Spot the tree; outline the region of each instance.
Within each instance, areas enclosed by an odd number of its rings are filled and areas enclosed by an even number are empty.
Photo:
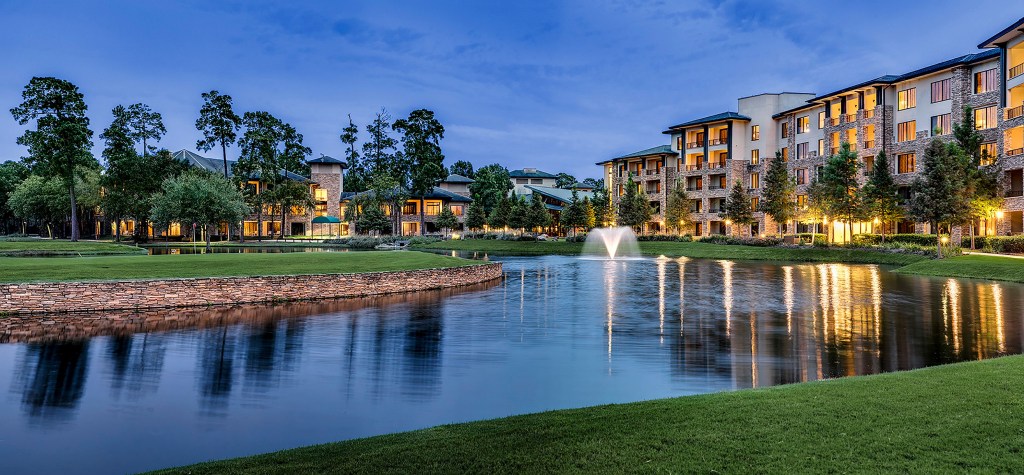
[[[595,217],[595,210],[592,204],[590,199],[588,197],[584,197],[582,203],[582,215],[583,213],[582,227],[588,231],[592,229],[595,225],[596,218]]]
[[[401,235],[401,223],[402,209],[409,196],[407,188],[400,186],[395,178],[385,172],[379,172],[374,174],[370,187],[375,200],[381,204],[386,204],[390,211],[391,234]]]
[[[362,213],[360,213],[355,223],[358,232],[363,233],[368,233],[377,232],[382,234],[392,232],[392,224],[389,218],[385,214],[382,208],[381,200],[375,199],[366,200],[362,205]]]
[[[504,195],[498,202],[489,215],[488,222],[491,228],[505,228],[511,225],[512,215],[514,211],[514,205],[513,198]]]
[[[575,177],[569,174],[563,172],[556,175],[556,187],[562,189],[571,189],[576,185],[577,181]]]
[[[913,184],[913,193],[910,203],[909,213],[918,221],[929,222],[937,234],[937,257],[942,258],[940,231],[941,226],[959,222],[969,205],[969,197],[965,189],[967,180],[964,168],[948,145],[938,140],[932,140],[926,149],[922,161],[922,171]]]
[[[818,179],[818,177],[813,177],[807,189],[807,203],[801,213],[805,216],[810,218],[812,225],[820,221],[824,227],[827,214],[828,204],[827,191]],[[816,232],[812,232],[811,241],[812,246],[815,242]],[[828,235],[828,228],[822,230]]]
[[[513,188],[509,174],[506,168],[498,164],[493,164],[482,167],[476,171],[475,182],[468,185],[474,202],[479,202],[483,208],[485,213],[490,215],[496,207],[509,193]]]
[[[196,129],[202,133],[203,138],[197,141],[196,147],[200,150],[207,151],[211,150],[214,146],[219,145],[222,151],[224,178],[229,178],[229,173],[226,154],[226,147],[235,143],[242,119],[233,110],[231,96],[220,94],[216,89],[202,94],[204,103],[200,110],[200,115],[195,124]]]
[[[482,206],[478,202],[474,201],[467,207],[465,224],[468,229],[473,230],[481,230],[487,223],[487,216]]]
[[[727,197],[723,207],[723,211],[719,216],[734,225],[749,225],[755,221],[752,214],[750,197],[747,194],[741,180],[736,180]]]
[[[143,156],[149,155],[150,149],[146,141],[150,140],[159,141],[162,136],[166,133],[161,114],[153,111],[148,105],[141,103],[137,103],[129,106],[127,110],[128,114],[128,120],[127,125],[130,130],[129,136],[135,141],[142,141]]]
[[[509,198],[509,205],[508,226],[513,229],[523,232],[530,224],[529,206],[521,196],[514,195]]]
[[[563,227],[569,230],[569,234],[575,235],[577,228],[583,227],[585,218],[583,207],[583,202],[579,197],[578,192],[574,189],[572,192],[570,201],[562,210],[559,216],[559,224]]]
[[[445,205],[442,209],[437,218],[435,223],[444,230],[445,237],[453,230],[459,227],[460,224],[457,217],[448,205]]]
[[[976,130],[973,111],[969,106],[964,106],[962,121],[953,125],[953,135],[961,156],[961,162],[965,168],[966,188],[969,201],[968,214],[971,243],[971,249],[975,249],[975,221],[990,217],[1000,209],[1003,204],[1001,179],[1002,173],[1000,160],[996,157],[990,157],[982,152],[981,147],[984,137]]]
[[[788,169],[781,152],[777,152],[775,158],[769,163],[764,182],[760,209],[777,223],[779,237],[783,235],[783,225],[794,217],[795,211],[794,195],[795,191],[795,183],[789,175]]]
[[[441,150],[440,143],[444,136],[444,127],[434,116],[434,112],[426,109],[419,109],[411,112],[407,118],[396,120],[392,126],[394,130],[402,133],[403,155],[411,163],[409,183],[411,195],[420,198],[419,212],[420,216],[419,234],[424,234],[425,228],[425,199],[427,194],[431,193],[436,185],[446,178],[448,174],[443,165],[444,155]]]
[[[23,181],[11,192],[8,204],[14,216],[25,221],[37,221],[45,227],[50,238],[56,238],[56,234],[53,228],[63,222],[68,215],[69,199],[66,187],[59,178],[47,178],[37,175],[33,175],[28,177]]]
[[[98,164],[90,152],[92,132],[89,128],[89,120],[86,114],[87,107],[82,94],[75,85],[67,81],[51,77],[33,77],[22,93],[23,103],[9,111],[20,126],[35,120],[35,130],[27,130],[16,142],[27,147],[29,154],[26,161],[34,173],[60,178],[68,191],[71,220],[71,241],[78,241],[80,235],[76,189],[76,173],[83,168],[97,168]]]
[[[470,162],[462,160],[458,160],[450,166],[450,173],[455,174],[469,178],[473,179],[475,175],[473,166]]]
[[[632,173],[630,173],[627,179],[624,195],[621,197],[618,209],[617,220],[620,225],[631,227],[638,232],[642,231],[642,226],[650,220],[653,214],[653,210],[647,198],[646,194],[641,192],[638,186],[633,179]]]
[[[583,180],[582,184],[593,189],[604,188],[604,179],[587,178]]]
[[[666,226],[670,229],[676,229],[679,234],[682,234],[685,228],[692,224],[692,220],[690,210],[690,200],[687,194],[684,182],[681,180],[676,180],[666,200],[665,217]]]
[[[203,171],[191,171],[165,181],[163,185],[163,192],[155,198],[151,214],[154,222],[166,226],[175,223],[185,226],[192,225],[200,227],[206,231],[206,250],[210,251],[212,227],[221,222],[238,222],[250,211],[238,189],[230,182],[222,177]]]
[[[363,152],[370,175],[375,177],[382,173],[389,175],[401,184],[405,173],[403,165],[398,158],[396,154],[397,141],[389,135],[391,117],[383,107],[375,116],[374,120],[365,127],[369,136],[368,140],[362,144]]]
[[[287,180],[278,185],[272,192],[274,196],[274,201],[281,207],[282,227],[282,237],[288,230],[288,223],[285,222],[287,211],[293,209],[300,209],[307,213],[314,208],[315,204],[310,192],[310,188],[307,184],[300,182]]]
[[[885,152],[880,152],[874,162],[873,168],[862,190],[862,199],[863,205],[871,218],[878,219],[882,226],[881,234],[883,244],[885,241],[885,224],[898,220],[903,217],[904,211],[899,201],[898,188],[891,173],[891,169]]]
[[[604,187],[602,181],[601,186],[594,189],[593,194],[592,205],[595,217],[595,226],[602,227],[607,226],[615,222],[616,216],[615,210],[608,189]]]
[[[523,204],[526,208],[526,218],[525,227],[531,230],[535,230],[538,228],[544,229],[550,226],[552,222],[552,216],[548,211],[546,206],[539,194],[533,193],[529,205]]]
[[[828,158],[818,180],[823,192],[827,212],[834,220],[846,222],[849,236],[852,240],[852,222],[863,215],[863,210],[860,199],[859,185],[857,178],[860,163],[855,152],[851,150],[849,143],[842,142],[839,153]]]
[[[346,190],[356,192],[367,191],[370,179],[368,171],[365,164],[355,146],[358,139],[358,128],[353,122],[350,113],[348,116],[348,125],[344,127],[342,133],[339,137],[342,143],[345,144],[345,160],[348,166],[345,175],[345,186]]]
[[[14,191],[29,175],[29,170],[23,163],[15,161],[7,161],[5,162],[0,162],[0,234],[10,234],[17,231],[19,227],[16,222],[16,217],[10,205],[10,196]]]

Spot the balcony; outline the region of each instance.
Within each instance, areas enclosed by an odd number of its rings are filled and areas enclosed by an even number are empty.
[[[875,146],[875,140],[866,140],[864,143],[864,148],[867,149],[874,148]]]
[[[688,185],[686,189],[689,192],[697,191],[701,191],[703,189],[699,186],[690,186]]]
[[[713,207],[709,209],[709,213],[720,213],[724,210],[722,208],[718,207]]]
[[[726,163],[725,161],[713,161],[708,163],[708,168],[711,169],[720,169],[725,167]]]
[[[1016,156],[1024,154],[1024,148],[1018,148],[1014,149],[1008,150],[1004,154],[1008,157]]]
[[[864,112],[864,118],[867,119],[872,118],[876,115],[874,109],[865,109]]]
[[[686,144],[686,148],[699,148],[704,146],[704,142],[703,140],[701,141],[689,142]]]
[[[695,164],[689,164],[685,165],[685,169],[686,171],[690,171],[701,170],[702,168],[702,163],[697,163]]]
[[[1024,63],[1016,65],[1010,68],[1008,74],[1008,79],[1012,79],[1021,75],[1024,74]]]
[[[1024,105],[1006,109],[1006,118],[1007,120],[1016,118],[1024,115]]]
[[[843,117],[845,117],[845,122],[847,123],[851,123],[856,121],[857,119],[856,113],[850,113],[852,114],[847,114]]]
[[[728,139],[726,138],[718,138],[716,139],[711,139],[709,143],[710,146],[723,145],[724,145],[728,143]]]
[[[708,190],[723,190],[727,187],[720,185],[711,184],[710,186],[709,184]]]
[[[1017,197],[1024,196],[1024,189],[1018,188],[1012,188],[1007,190],[1005,196],[1008,197]]]
[[[644,171],[644,175],[647,176],[657,176],[661,174],[661,169],[647,169],[645,170]]]
[[[838,117],[830,117],[830,124],[833,126],[838,126],[840,123],[840,118]]]

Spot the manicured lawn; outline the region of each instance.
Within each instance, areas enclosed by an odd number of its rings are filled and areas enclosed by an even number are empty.
[[[738,259],[782,261],[866,263],[898,265],[904,265],[927,259],[923,256],[917,255],[842,249],[761,247],[713,244],[696,242],[640,242],[640,252],[645,255],[718,259]],[[453,240],[416,247],[421,249],[476,251],[503,253],[534,254],[577,254],[582,251],[583,243],[551,242],[526,242],[491,240]]]
[[[987,361],[951,365],[906,372],[752,390],[560,411],[439,427],[173,469],[164,473],[604,473],[781,473],[804,472],[874,473],[885,472],[955,473],[972,472],[1014,473],[1024,471],[1024,395],[1018,390],[1024,383],[1024,357],[1014,356]]]
[[[235,241],[223,241],[210,243],[212,247],[236,248],[242,247],[257,248],[291,247],[312,248],[342,248],[346,246],[335,244],[330,244],[314,241],[301,241],[295,242],[263,240],[265,241],[248,240],[242,243]],[[168,243],[160,242],[153,242],[142,245],[145,247],[164,248],[182,248],[205,247],[205,242],[199,242],[194,244],[190,242],[172,242]]]
[[[0,258],[0,282],[61,281],[222,276],[281,275],[332,273],[355,273],[404,270],[474,265],[480,262],[436,254],[410,251],[369,251],[336,253],[276,253],[119,256],[68,258]]]
[[[898,269],[898,273],[951,277],[974,278],[1020,282],[1024,282],[1024,259],[1011,257],[971,255],[965,255],[939,260],[935,259],[918,262]]]
[[[73,242],[65,240],[54,240],[41,239],[37,240],[0,240],[0,256],[71,256],[145,254],[145,250],[133,246],[106,242],[86,241]]]

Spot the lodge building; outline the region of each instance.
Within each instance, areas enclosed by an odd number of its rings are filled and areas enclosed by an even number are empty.
[[[824,94],[788,92],[760,94],[739,99],[737,109],[683,122],[664,129],[670,143],[599,162],[614,203],[621,199],[629,175],[650,200],[656,214],[644,228],[648,233],[663,230],[666,198],[678,179],[684,184],[691,199],[692,227],[684,231],[700,236],[730,232],[720,214],[730,188],[738,179],[746,188],[756,211],[769,161],[780,152],[796,184],[797,207],[806,201],[808,184],[822,169],[827,158],[837,153],[842,143],[848,143],[862,161],[859,178],[862,185],[873,168],[874,157],[885,151],[902,197],[909,198],[911,184],[920,172],[919,161],[931,140],[951,140],[952,125],[961,121],[964,106],[971,107],[976,127],[984,139],[982,150],[1001,164],[1005,199],[1003,209],[975,224],[979,234],[1016,234],[1024,232],[1024,39],[1024,18],[977,46],[982,50],[898,75],[885,75]],[[754,212],[756,223],[733,230],[745,236],[777,232],[779,225],[787,232],[808,232],[812,228],[802,223],[776,223],[759,211]],[[887,232],[933,233],[928,224],[907,220],[889,225]],[[876,232],[877,223],[855,223],[853,234]],[[833,223],[836,238],[847,240],[843,226]]]

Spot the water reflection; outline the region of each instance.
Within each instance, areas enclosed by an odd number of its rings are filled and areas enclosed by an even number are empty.
[[[903,276],[875,266],[758,263],[665,258],[634,261],[606,261],[551,257],[504,257],[506,279],[466,289],[376,298],[276,305],[0,319],[0,359],[0,383],[8,386],[15,403],[0,407],[0,420],[28,422],[0,424],[0,459],[14,462],[12,472],[125,472],[453,422],[520,413],[891,371],[1021,352],[1024,287],[1013,284]],[[53,456],[53,446],[89,446],[91,455]],[[103,457],[110,447],[118,447],[123,457]]]

